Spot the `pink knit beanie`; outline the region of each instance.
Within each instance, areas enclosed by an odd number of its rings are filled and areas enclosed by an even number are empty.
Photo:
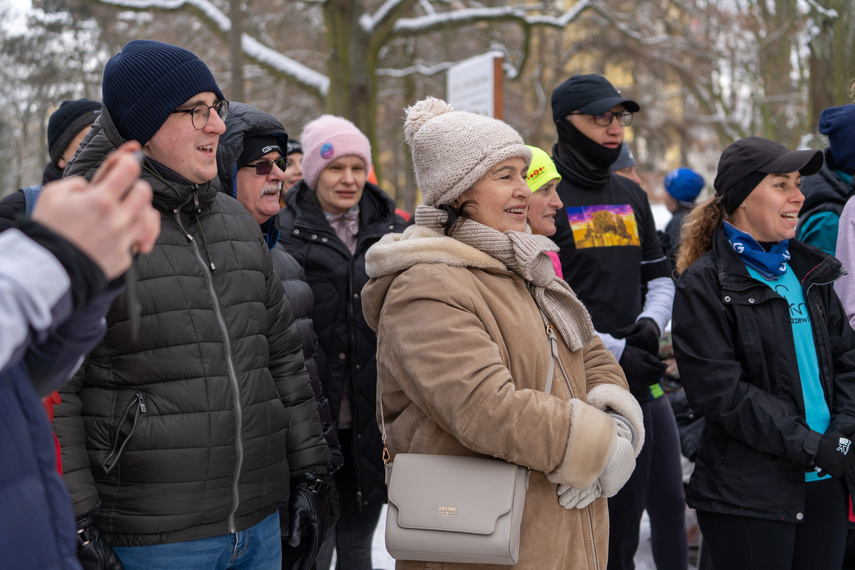
[[[304,155],[302,164],[303,178],[310,188],[314,189],[321,173],[331,161],[344,156],[353,155],[363,159],[367,172],[371,166],[371,149],[369,140],[352,122],[341,117],[330,115],[323,115],[305,125],[300,138],[302,143]]]

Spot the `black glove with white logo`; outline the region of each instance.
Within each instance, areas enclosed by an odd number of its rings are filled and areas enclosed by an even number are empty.
[[[834,477],[839,477],[847,470],[855,466],[855,450],[852,449],[852,440],[844,436],[838,431],[828,433],[824,433],[820,441],[819,447],[814,457],[814,464],[819,470],[819,475],[822,476],[829,474]]]

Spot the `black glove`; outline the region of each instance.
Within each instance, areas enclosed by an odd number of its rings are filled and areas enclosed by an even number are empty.
[[[125,570],[122,562],[110,546],[101,537],[95,525],[96,520],[100,510],[100,500],[93,509],[76,520],[77,524],[78,549],[77,556],[83,570]]]
[[[645,401],[649,399],[649,386],[657,383],[664,373],[667,367],[659,358],[639,347],[627,344],[619,362],[627,379],[631,393],[640,401]]]
[[[851,449],[852,445],[852,441],[837,431],[823,434],[817,451],[814,458],[814,464],[821,469],[818,475],[822,476],[829,474],[835,477],[839,477],[848,469],[855,466],[855,450]]]
[[[654,356],[658,356],[659,352],[659,340],[661,333],[656,323],[651,318],[643,317],[633,324],[614,331],[611,336],[619,339],[624,338],[627,344],[633,346],[643,349]]]
[[[288,531],[282,530],[283,569],[298,570],[307,570],[312,567],[328,532],[338,519],[338,502],[334,484],[331,475],[324,478],[309,472],[292,478],[288,509]]]

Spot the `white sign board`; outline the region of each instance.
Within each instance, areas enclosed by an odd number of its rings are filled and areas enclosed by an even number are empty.
[[[448,70],[447,85],[447,101],[458,111],[474,112],[502,119],[503,114],[502,103],[502,84],[503,76],[502,72],[503,54],[499,52],[490,52],[465,60],[453,66]]]

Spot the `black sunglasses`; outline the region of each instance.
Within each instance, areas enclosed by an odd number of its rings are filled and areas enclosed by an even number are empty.
[[[287,158],[280,158],[275,160],[265,160],[243,166],[245,168],[254,167],[256,170],[256,174],[260,176],[266,176],[271,173],[274,163],[283,173],[287,167]]]

